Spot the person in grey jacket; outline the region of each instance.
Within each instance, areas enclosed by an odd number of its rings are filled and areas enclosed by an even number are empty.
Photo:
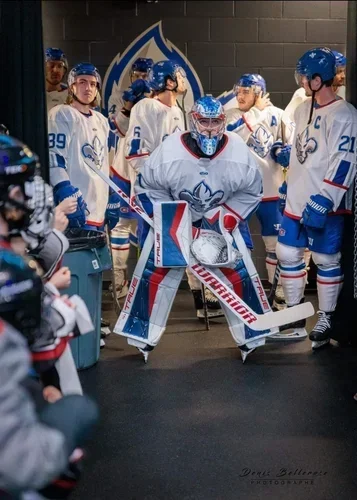
[[[0,423],[0,498],[18,499],[29,490],[40,491],[43,498],[53,498],[53,489],[56,485],[50,483],[68,471],[68,477],[74,478],[73,465],[84,454],[79,450],[91,433],[98,417],[97,406],[89,397],[77,395],[67,395],[50,404],[45,403],[40,412],[36,409],[33,397],[33,392],[29,391],[28,376],[30,365],[30,349],[49,340],[42,337],[47,334],[41,329],[42,299],[43,284],[41,279],[29,262],[13,252],[10,243],[12,234],[28,227],[31,212],[30,201],[33,194],[34,177],[38,171],[38,158],[23,144],[10,136],[0,136]]]

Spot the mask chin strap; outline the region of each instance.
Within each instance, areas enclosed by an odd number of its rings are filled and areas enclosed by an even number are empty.
[[[324,84],[324,82],[322,82],[320,86],[317,90],[313,90],[311,87],[311,81],[309,81],[309,87],[312,92],[312,98],[310,110],[309,117],[307,125],[308,125],[311,123],[314,106],[315,96],[318,91],[320,91]]]

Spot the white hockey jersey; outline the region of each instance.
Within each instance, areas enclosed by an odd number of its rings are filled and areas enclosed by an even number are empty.
[[[86,115],[69,105],[61,105],[50,111],[48,124],[50,163],[50,180],[53,187],[64,180],[70,180],[71,184],[82,192],[83,197],[88,206],[89,214],[87,218],[87,224],[98,226],[103,225],[108,198],[108,186],[88,165],[95,166],[109,177],[108,150],[108,141],[109,127],[107,119],[99,112],[91,110],[90,115]]]
[[[292,144],[294,129],[294,123],[289,120],[285,120],[284,111],[274,106],[269,106],[262,111],[254,107],[245,113],[236,108],[229,109],[226,113],[227,117],[227,130],[238,134],[246,143],[254,155],[261,169],[263,177],[263,201],[278,200],[278,190],[283,182],[283,171],[281,166],[273,160],[270,154],[271,147],[276,141],[280,141],[284,144]]]
[[[135,184],[135,193],[140,201],[141,195],[145,194],[151,202],[157,202],[177,200],[187,201],[190,207],[193,221],[201,219],[205,212],[221,205],[242,220],[246,219],[259,203],[262,195],[262,178],[257,163],[243,140],[234,133],[228,132],[223,136],[225,140],[224,146],[214,155],[210,158],[200,158],[190,151],[184,143],[184,136],[190,132],[185,132],[180,134],[174,134],[166,139],[150,156],[141,168],[140,173]]]
[[[126,135],[129,125],[129,121],[130,117],[124,115],[121,111],[124,105],[123,97],[123,91],[117,90],[110,96],[108,107],[108,113],[110,124],[111,130],[115,133],[120,137],[124,137]]]
[[[64,104],[67,98],[68,94],[68,89],[66,85],[61,84],[61,88],[62,87],[60,91],[55,91],[47,92],[46,90],[46,94],[47,112],[48,112],[54,107],[61,104]]]
[[[138,102],[133,108],[131,113],[129,127],[125,141],[125,147],[126,157],[131,167],[137,172],[141,169],[149,155],[170,135],[178,131],[184,131],[184,122],[183,113],[177,105],[171,107],[164,104],[157,98],[146,98]]]
[[[333,211],[339,213],[349,212],[351,208],[351,190],[349,190],[355,174],[356,160],[357,110],[343,99],[339,98],[324,106],[315,107],[310,125],[307,125],[310,111],[310,100],[306,101],[299,106],[295,113],[296,127],[290,159],[286,208],[284,213],[291,218],[300,219],[305,206],[311,195],[320,194],[333,201]]]
[[[300,104],[310,98],[306,96],[304,88],[301,87],[295,91],[291,100],[285,109],[285,112],[291,121],[294,121],[294,115],[295,111]],[[337,95],[343,99],[345,99],[346,91],[346,90],[345,86],[342,86],[337,89],[336,95]]]

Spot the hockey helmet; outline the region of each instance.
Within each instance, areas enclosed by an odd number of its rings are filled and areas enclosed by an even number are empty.
[[[191,136],[195,139],[203,153],[211,157],[215,153],[218,144],[222,137],[225,130],[226,122],[226,116],[221,102],[213,97],[208,95],[201,97],[195,102],[189,115],[190,127]]]
[[[41,208],[52,206],[51,192],[47,189],[46,193],[44,193],[45,189],[39,191],[39,185],[45,184],[40,175],[40,166],[38,157],[28,147],[18,140],[8,135],[0,135],[0,214],[8,224],[10,236],[19,236],[29,228],[30,224],[34,224],[40,217]],[[14,187],[19,187],[21,194],[18,199],[14,199],[10,194]],[[14,218],[7,213],[12,209],[23,212],[23,216]],[[34,220],[32,214],[36,215]]]
[[[167,79],[170,79],[178,84],[177,79],[177,74],[180,73],[184,79],[186,74],[183,68],[177,63],[173,61],[169,60],[163,60],[165,61],[160,61],[154,64],[150,70],[148,76],[148,83],[151,89],[157,92],[162,92],[166,90]]]
[[[148,73],[149,71],[153,66],[153,60],[150,58],[137,58],[132,65],[131,69],[131,73],[135,72],[135,71],[143,73]]]
[[[257,95],[261,92],[266,93],[266,84],[265,80],[261,75],[257,74],[251,74],[247,73],[242,75],[236,83],[233,88],[234,95],[238,93],[238,88],[241,87],[248,88],[252,88],[255,94]]]
[[[61,49],[57,48],[47,48],[45,51],[45,62],[56,61],[58,61],[62,62],[64,67],[67,72],[68,68],[68,62],[65,54]]]
[[[347,60],[345,56],[341,53],[337,51],[333,51],[334,57],[335,55],[336,67],[345,67],[347,63]]]
[[[1,248],[0,251],[0,317],[12,326],[27,339],[29,345],[33,344],[38,334],[41,321],[41,296],[43,289],[42,281],[40,277],[26,260],[9,249]]]
[[[97,84],[97,88],[100,90],[102,86],[102,81],[98,70],[93,64],[86,62],[82,62],[73,67],[69,73],[68,78],[68,87],[71,87],[72,84],[74,84],[77,77],[82,75],[95,76]]]
[[[295,77],[296,82],[300,87],[302,83],[302,78],[306,78],[309,83],[315,76],[320,76],[322,83],[333,79],[336,74],[336,59],[334,54],[328,47],[320,47],[322,48],[311,49],[304,53],[298,61],[296,66]]]

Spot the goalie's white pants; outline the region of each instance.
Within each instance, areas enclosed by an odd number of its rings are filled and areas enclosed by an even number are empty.
[[[70,346],[71,345],[67,344],[66,348],[60,357],[55,364],[59,377],[60,381],[61,391],[63,395],[75,394],[82,395],[83,393],[82,387],[80,382],[75,364]]]
[[[127,269],[127,264],[129,256],[131,244],[137,247],[137,219],[131,218],[120,218],[116,226],[111,232],[111,241],[113,260],[113,265],[116,289],[120,290],[128,284]]]
[[[306,279],[306,267],[304,259],[305,248],[292,247],[278,242],[276,249],[281,268],[281,272],[280,277],[284,292],[286,302],[290,306],[298,304],[301,300],[304,294]],[[340,252],[333,254],[324,254],[315,252],[311,252],[313,260],[317,267],[317,285],[319,310],[326,312],[331,312],[335,310],[337,300],[343,284],[343,276],[340,263],[341,256]]]

